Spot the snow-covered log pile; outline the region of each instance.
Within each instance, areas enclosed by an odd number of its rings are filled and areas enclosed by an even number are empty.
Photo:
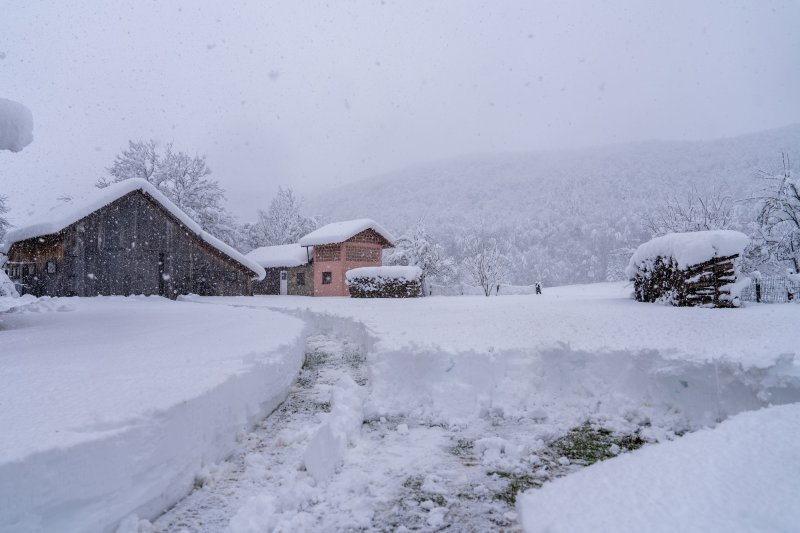
[[[740,302],[739,295],[741,284],[737,284],[737,261],[750,239],[740,232],[728,230],[709,231],[667,234],[642,244],[633,255],[626,270],[626,274],[633,283],[635,300],[646,302],[661,302],[679,306],[738,307]]]
[[[422,282],[421,284],[422,272],[418,266],[382,266],[380,267],[365,267],[352,269],[346,272],[346,279],[351,298],[405,298],[421,296]]]

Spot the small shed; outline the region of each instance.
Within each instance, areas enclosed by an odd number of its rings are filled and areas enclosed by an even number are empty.
[[[728,230],[705,231],[668,234],[651,240],[639,246],[631,258],[625,273],[633,283],[635,299],[642,302],[658,302],[678,306],[737,307],[741,304],[739,294],[743,285],[737,282],[738,271],[737,262],[749,242],[749,238],[740,232]]]
[[[291,244],[261,247],[253,250],[245,256],[265,269],[266,275],[263,280],[254,282],[253,289],[253,295],[290,295],[313,296],[314,292],[313,260],[313,247],[305,248],[296,243]]]
[[[394,247],[394,237],[372,219],[357,219],[328,224],[301,238],[299,242],[300,246],[313,249],[313,260],[314,282],[313,292],[314,296],[348,296],[349,292],[345,276],[346,272],[352,268],[382,266],[382,249]]]
[[[32,218],[6,234],[0,250],[9,256],[4,268],[21,292],[40,296],[153,295],[174,298],[181,294],[218,295],[252,295],[252,281],[265,278],[265,271],[261,266],[208,233],[146,180],[130,179],[94,191],[84,199],[65,202]]]

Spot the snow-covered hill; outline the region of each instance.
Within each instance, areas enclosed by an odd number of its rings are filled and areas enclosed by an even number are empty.
[[[334,189],[308,201],[310,210],[333,220],[361,216],[372,217],[399,234],[422,217],[431,232],[452,249],[455,237],[483,225],[485,229],[508,237],[517,254],[513,261],[517,267],[510,282],[527,284],[542,278],[548,284],[599,281],[618,278],[631,248],[647,237],[640,225],[640,215],[652,207],[654,200],[673,194],[683,195],[694,184],[701,192],[722,185],[734,199],[742,199],[761,184],[755,176],[755,169],[772,169],[780,164],[780,152],[788,152],[793,161],[800,161],[800,124],[738,137],[702,142],[649,142],[579,150],[481,155],[423,164]]]

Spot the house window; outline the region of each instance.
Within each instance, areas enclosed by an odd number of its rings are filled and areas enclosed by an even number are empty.
[[[322,284],[331,284],[332,282],[332,272],[323,272],[322,275]]]
[[[46,262],[46,271],[49,275],[50,274],[56,273],[56,262],[52,260]]]
[[[297,272],[296,275],[296,284],[299,286],[304,286],[305,284],[305,273],[303,272]]]

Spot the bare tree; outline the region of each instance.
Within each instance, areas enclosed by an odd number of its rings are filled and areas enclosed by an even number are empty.
[[[669,233],[698,231],[722,229],[728,229],[734,224],[734,202],[730,195],[726,194],[719,186],[707,192],[700,192],[693,186],[684,199],[680,199],[676,194],[667,198],[653,210],[643,215],[642,224],[655,237]]]
[[[284,188],[280,186],[267,211],[260,210],[258,214],[258,220],[248,228],[249,238],[249,244],[254,248],[258,247],[296,243],[300,238],[318,227],[318,222],[315,218],[305,217],[301,212],[302,200],[295,195],[291,187]]]
[[[207,167],[205,156],[192,156],[174,149],[172,143],[167,143],[162,151],[155,140],[147,141],[129,141],[128,148],[116,157],[112,166],[107,169],[110,178],[99,178],[95,186],[102,188],[114,183],[134,178],[144,179],[153,184],[173,202],[210,233],[229,243],[235,243],[237,239],[237,226],[235,220],[224,207],[225,192],[216,180],[210,178],[211,169]]]
[[[396,265],[418,266],[422,271],[423,294],[427,294],[427,282],[431,280],[438,280],[446,283],[456,275],[455,261],[447,256],[442,246],[434,241],[428,233],[423,221],[419,220],[416,225],[401,237],[395,241],[395,248],[388,254],[387,263]]]
[[[474,283],[482,288],[487,298],[498,284],[505,280],[509,272],[508,260],[504,253],[504,244],[496,237],[488,235],[484,231],[461,238],[460,246],[463,257],[462,265],[465,272]]]
[[[788,154],[782,152],[782,172],[776,175],[759,169],[758,173],[767,184],[761,195],[754,199],[758,201],[759,212],[757,218],[759,229],[757,238],[769,255],[779,262],[790,261],[793,266],[795,273],[800,273],[800,185],[792,176]]]

